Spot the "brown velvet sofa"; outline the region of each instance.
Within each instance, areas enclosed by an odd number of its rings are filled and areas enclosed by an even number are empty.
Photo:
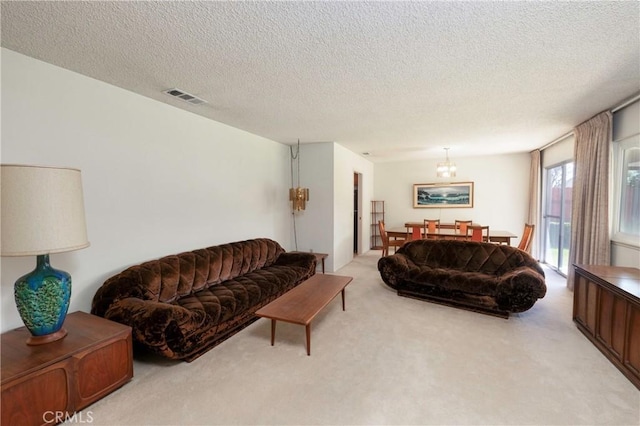
[[[404,245],[395,254],[381,258],[378,262],[378,268],[383,280],[387,285],[396,290],[399,295],[418,298],[508,318],[509,313],[523,312],[531,308],[546,292],[545,275],[538,262],[527,253],[514,247],[489,243],[449,240],[415,240]]]
[[[190,362],[256,320],[255,311],[315,274],[316,260],[315,255],[303,253],[287,253],[276,241],[263,238],[225,244],[169,256],[130,267],[107,280],[98,290],[93,299],[91,313],[132,327],[134,345],[173,359],[180,359]]]

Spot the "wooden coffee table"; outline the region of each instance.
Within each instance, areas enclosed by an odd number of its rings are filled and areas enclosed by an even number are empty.
[[[311,323],[315,316],[340,293],[342,294],[342,307],[345,311],[345,287],[352,281],[353,277],[325,274],[316,274],[275,300],[256,311],[257,316],[271,319],[271,345],[274,345],[276,322],[278,320],[306,326],[306,335],[307,353],[310,357],[311,334],[310,329]]]

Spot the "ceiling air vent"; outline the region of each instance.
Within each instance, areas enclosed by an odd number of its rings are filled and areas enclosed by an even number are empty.
[[[176,88],[171,88],[173,89],[168,89],[164,91],[164,93],[188,103],[195,105],[200,105],[208,102],[186,92]]]

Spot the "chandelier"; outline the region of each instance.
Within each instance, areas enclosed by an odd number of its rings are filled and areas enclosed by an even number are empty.
[[[455,163],[450,161],[448,156],[448,152],[449,148],[444,148],[446,152],[446,161],[437,163],[437,177],[455,177],[457,168]]]
[[[297,148],[294,156],[292,145],[290,146],[291,162],[291,182],[292,186],[289,190],[289,199],[292,203],[292,207],[293,211],[300,211],[306,209],[306,202],[309,201],[309,189],[307,188],[300,187],[300,160],[299,156],[300,150],[300,141],[298,140]],[[294,180],[294,160],[297,164],[297,187],[293,188]]]

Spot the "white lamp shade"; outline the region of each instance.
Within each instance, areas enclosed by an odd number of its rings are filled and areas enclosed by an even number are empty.
[[[15,256],[38,255],[70,251],[84,248],[88,246],[81,178],[81,173],[78,169],[20,165],[3,165],[1,167],[0,189],[1,195],[1,256]]]

